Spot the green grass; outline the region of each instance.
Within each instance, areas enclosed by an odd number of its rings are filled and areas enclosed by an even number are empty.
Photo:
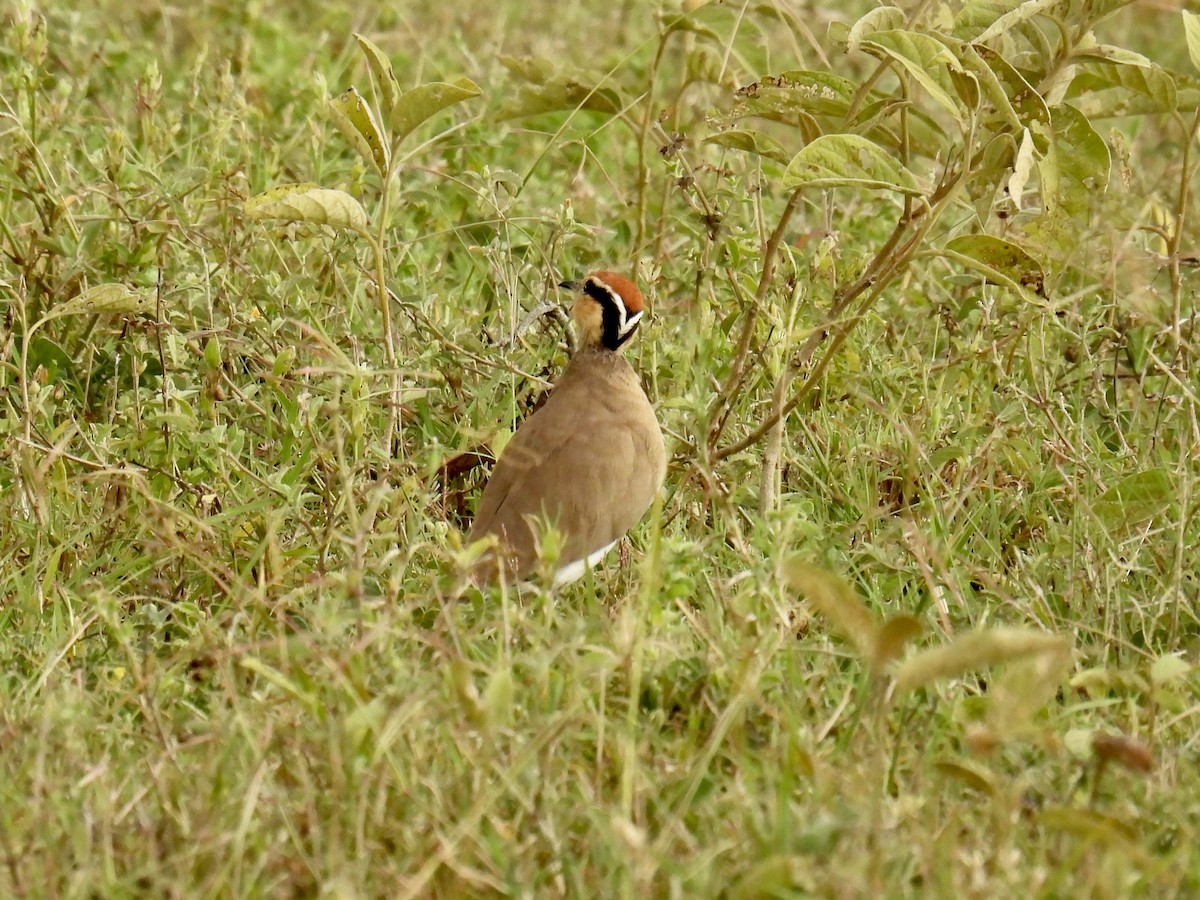
[[[1004,231],[983,203],[988,230],[1046,249],[1046,297],[986,284],[939,253],[947,238],[972,231],[979,198],[959,196],[833,354],[780,433],[726,456],[823,357],[797,358],[835,302],[887,241],[901,206],[889,195],[851,189],[805,192],[758,299],[766,243],[788,200],[780,164],[703,142],[741,84],[790,69],[833,70],[860,86],[875,64],[825,36],[837,6],[771,19],[797,4],[713,5],[665,46],[651,5],[368,3],[128,4],[6,13],[0,36],[0,342],[0,894],[7,896],[1182,896],[1200,892],[1197,713],[1200,709],[1196,460],[1200,439],[1192,268],[1174,284],[1159,255],[1195,247],[1196,203],[1179,194],[1187,139],[1169,115],[1092,119],[1115,156],[1112,184],[1061,220],[1016,218]],[[567,358],[560,318],[526,319],[564,277],[637,264],[654,312],[629,354],[657,404],[673,456],[662,504],[593,578],[552,594],[534,584],[483,594],[465,584],[463,533],[484,473],[443,479],[442,464],[511,430]],[[380,184],[325,116],[329,96],[371,83],[352,33],[366,34],[390,56],[402,87],[467,75],[483,94],[440,115],[408,141],[385,229],[398,373],[388,372],[372,257],[366,242],[325,227],[242,218],[245,200],[282,182],[313,182],[352,193],[377,217]],[[585,72],[573,104],[614,97],[629,121],[593,110],[514,116],[534,96],[508,56],[541,56]],[[1144,5],[1105,23],[1099,35],[1180,72],[1190,65],[1177,12]],[[152,291],[154,315],[40,317],[101,282]],[[960,650],[953,671],[889,696],[888,675],[941,646]],[[1000,651],[1003,634],[1062,636],[1071,658]],[[751,305],[747,372],[720,407]],[[886,621],[924,635],[876,653],[875,632]],[[797,150],[796,132],[772,122],[761,130]],[[910,85],[932,128],[948,121]],[[941,165],[913,154],[911,170],[931,179]],[[1129,754],[1092,742],[1102,735],[1127,736]],[[648,87],[664,133],[643,120]],[[710,409],[728,416],[711,447]]]

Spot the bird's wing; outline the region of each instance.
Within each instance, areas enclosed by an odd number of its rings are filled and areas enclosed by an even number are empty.
[[[662,465],[634,465],[639,460],[662,461],[662,439],[648,403],[643,400],[653,431],[645,429],[646,415],[636,416],[597,403],[575,405],[569,392],[555,392],[545,406],[519,428],[495,467],[471,531],[472,540],[494,533],[505,543],[515,577],[526,576],[537,560],[536,523],[548,519],[567,537],[559,563],[568,564],[618,539],[644,515],[661,483]],[[551,410],[556,400],[563,408]]]

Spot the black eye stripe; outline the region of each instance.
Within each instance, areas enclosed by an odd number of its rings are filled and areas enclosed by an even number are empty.
[[[586,295],[597,301],[602,311],[602,331],[601,340],[603,345],[610,350],[616,350],[633,335],[641,316],[640,312],[630,315],[621,297],[605,285],[589,277],[585,282],[583,290]]]

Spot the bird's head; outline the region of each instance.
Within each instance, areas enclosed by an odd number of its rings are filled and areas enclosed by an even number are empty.
[[[588,275],[582,282],[562,282],[559,286],[572,291],[576,296],[571,312],[576,323],[582,346],[600,346],[613,351],[620,350],[636,331],[644,310],[644,301],[641,291],[629,278],[613,272],[599,271]]]

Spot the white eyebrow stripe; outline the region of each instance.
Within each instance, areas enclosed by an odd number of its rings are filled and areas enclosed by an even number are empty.
[[[624,337],[632,331],[637,325],[642,315],[642,310],[625,319],[623,324],[619,327],[619,336]]]

